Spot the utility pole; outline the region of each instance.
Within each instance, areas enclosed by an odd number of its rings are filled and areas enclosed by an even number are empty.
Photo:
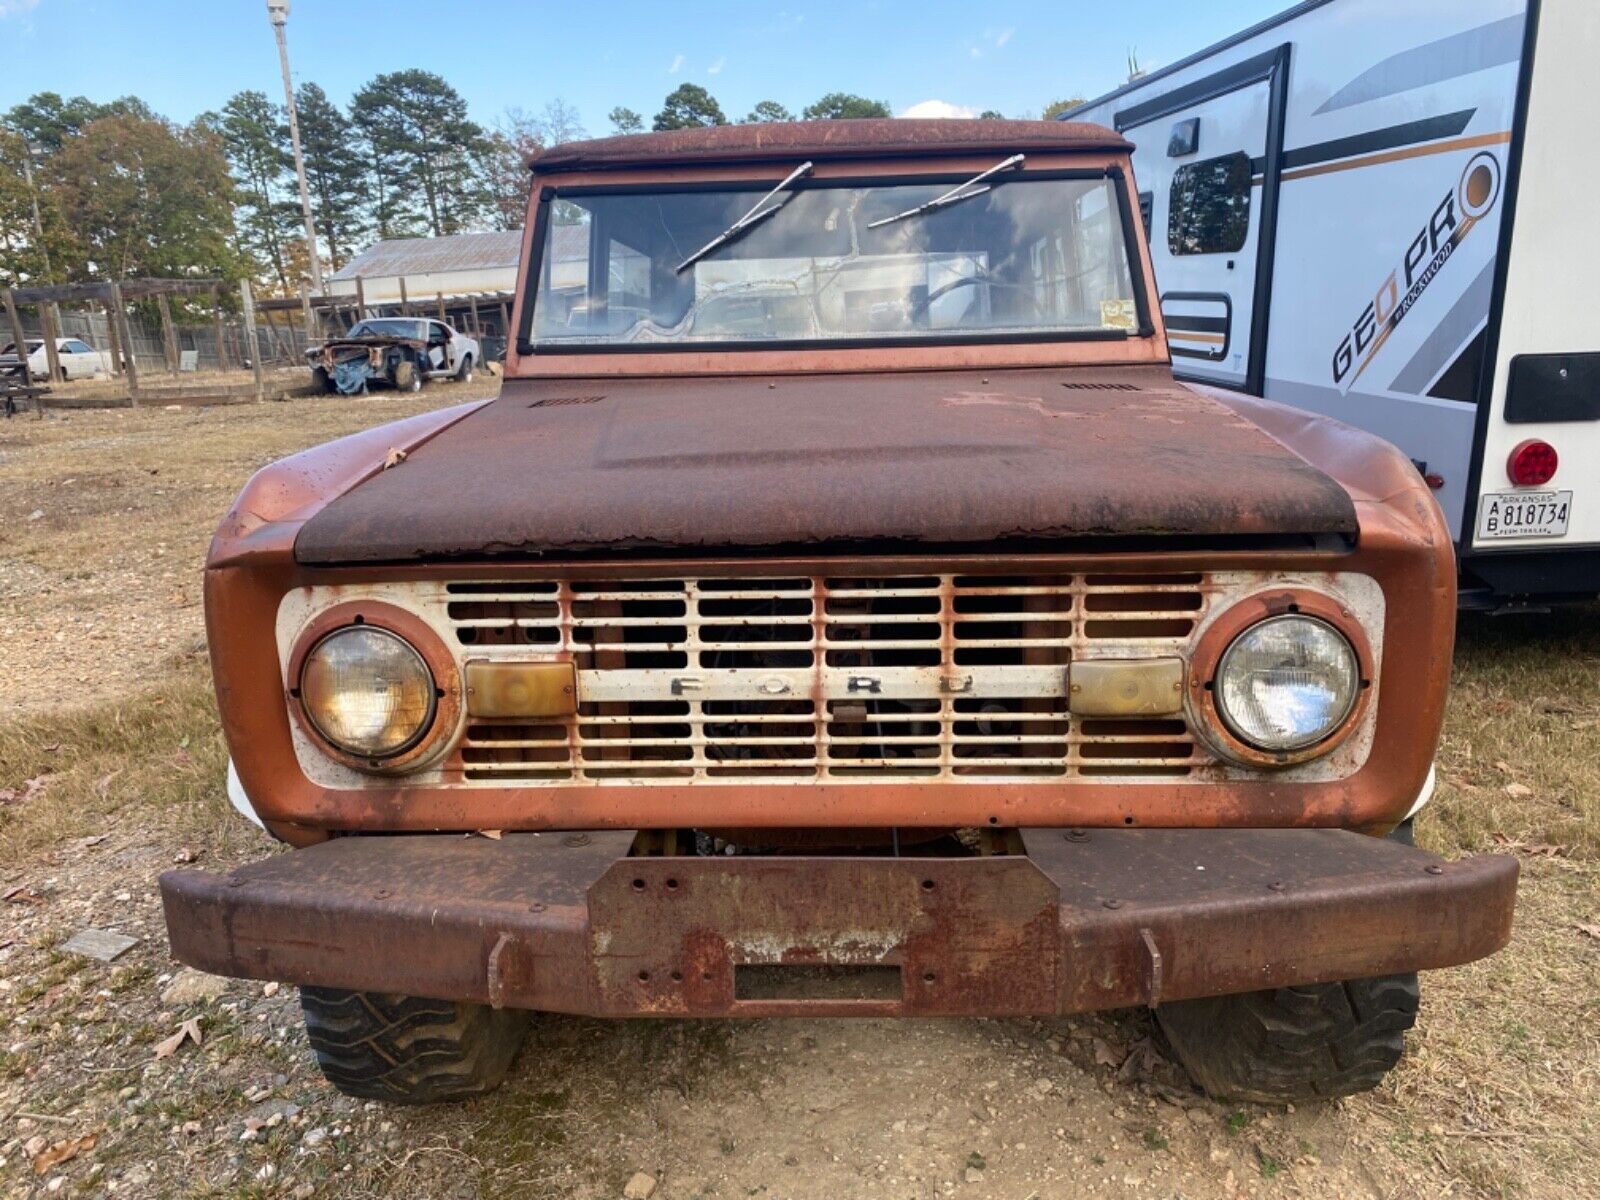
[[[284,86],[289,127],[303,215],[312,285],[318,295],[323,294],[323,281],[298,124],[297,112],[286,45],[286,24],[289,12],[289,0],[267,0],[269,19],[274,29],[279,54]]]

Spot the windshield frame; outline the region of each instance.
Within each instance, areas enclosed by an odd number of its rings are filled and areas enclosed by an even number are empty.
[[[517,354],[521,357],[546,359],[648,354],[748,354],[765,352],[924,348],[978,345],[1033,345],[1054,343],[1121,342],[1154,337],[1156,330],[1152,318],[1144,256],[1140,251],[1142,228],[1126,171],[1117,162],[1104,166],[1026,168],[1009,175],[1011,181],[1108,181],[1115,196],[1136,315],[1135,329],[1113,329],[965,332],[936,336],[898,336],[668,342],[539,344],[533,340],[536,300],[556,200],[568,198],[751,190],[758,193],[773,188],[774,179],[744,177],[562,185],[546,182],[535,194],[536,212],[528,256],[519,283],[520,312],[517,323]],[[957,185],[972,179],[971,170],[939,169],[935,171],[807,176],[790,185],[788,193],[827,188]]]

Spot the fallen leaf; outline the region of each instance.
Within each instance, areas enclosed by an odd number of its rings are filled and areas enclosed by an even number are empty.
[[[12,788],[0,789],[0,802],[9,803],[27,802],[42,794],[54,778],[53,774],[45,773],[26,780],[20,789]]]
[[[196,1046],[204,1044],[197,1017],[185,1021],[174,1034],[156,1046],[154,1057],[159,1060],[173,1056],[186,1040],[192,1040]]]
[[[81,1153],[93,1149],[97,1141],[97,1134],[89,1134],[83,1136],[58,1142],[50,1146],[33,1159],[32,1167],[36,1176],[43,1176],[55,1167],[76,1157]]]
[[[496,829],[491,830],[482,830],[476,831],[479,836],[497,841],[502,839],[504,831]]]
[[[390,448],[384,459],[383,468],[385,470],[393,468],[407,459],[408,455],[406,451],[398,448]]]
[[[1513,798],[1525,798],[1533,795],[1533,789],[1521,783],[1513,782],[1506,785],[1503,789],[1505,794]]]
[[[1135,1079],[1148,1079],[1165,1060],[1151,1039],[1147,1037],[1138,1040],[1131,1046],[1127,1057],[1118,1072],[1119,1081],[1128,1082]]]
[[[1576,927],[1580,932],[1593,939],[1600,940],[1600,924],[1580,923]]]
[[[1100,1038],[1094,1038],[1092,1044],[1095,1064],[1115,1067],[1120,1065],[1123,1060],[1105,1040]]]
[[[92,835],[80,839],[80,846],[87,848],[91,848],[100,845],[108,839],[109,834],[103,834]]]
[[[1496,831],[1490,835],[1497,844],[1515,852],[1537,857],[1564,857],[1570,854],[1571,847],[1562,845],[1543,843],[1529,843],[1512,838],[1502,832]]]
[[[178,850],[174,855],[173,861],[178,864],[191,864],[195,862],[199,856],[196,851],[187,847]]]

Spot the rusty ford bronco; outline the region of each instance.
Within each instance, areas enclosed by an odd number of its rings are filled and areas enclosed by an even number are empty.
[[[217,532],[204,575],[208,634],[236,801],[293,849],[223,875],[179,869],[161,879],[173,953],[205,971],[299,984],[312,1046],[332,1083],[355,1095],[413,1103],[473,1094],[500,1082],[532,1011],[635,1017],[1049,1015],[1150,1005],[1177,1057],[1212,1095],[1283,1101],[1370,1088],[1397,1060],[1418,1007],[1417,971],[1471,961],[1508,941],[1518,872],[1506,856],[1444,861],[1411,845],[1409,820],[1428,797],[1450,670],[1455,606],[1452,537],[1414,464],[1365,432],[1238,394],[1201,392],[1175,383],[1125,141],[1100,127],[1047,121],[824,121],[686,130],[558,145],[535,158],[514,341],[498,399],[420,415],[287,458],[252,479]]]

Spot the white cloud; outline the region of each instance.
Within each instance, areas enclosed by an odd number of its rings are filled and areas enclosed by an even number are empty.
[[[971,58],[976,59],[980,59],[983,55],[983,50],[977,45],[969,46],[969,53]]]
[[[33,11],[37,6],[40,0],[0,0],[0,19],[23,15]]]
[[[912,105],[896,115],[900,118],[919,119],[944,118],[959,118],[968,119],[975,118],[978,114],[976,109],[958,105],[938,99],[930,99]]]
[[[1015,32],[1014,27],[1008,27],[998,32],[994,38],[994,44],[997,49],[1005,46],[1011,39]]]
[[[726,62],[726,57],[718,57],[707,69],[708,75],[717,75],[724,69]]]
[[[681,53],[675,55],[668,69],[668,74],[676,74],[681,70],[685,62],[685,56]]]

